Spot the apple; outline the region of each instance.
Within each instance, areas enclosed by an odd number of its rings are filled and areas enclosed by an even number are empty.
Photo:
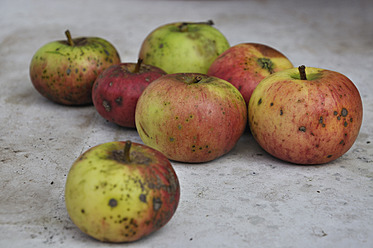
[[[165,225],[173,216],[177,208],[180,196],[180,188],[178,178],[168,159],[161,153],[147,146],[129,141],[123,142],[117,141],[98,145],[86,151],[73,163],[68,174],[65,187],[65,202],[67,211],[72,221],[81,231],[98,240],[108,242],[126,242],[135,241],[156,231]]]
[[[363,113],[361,96],[353,82],[344,75],[337,72],[318,68],[300,66],[299,68],[293,68],[274,73],[261,81],[252,94],[248,108],[249,125],[253,136],[262,148],[275,157],[296,164],[322,164],[337,159],[349,150],[357,138],[362,122]]]
[[[145,88],[153,81],[161,76],[167,74],[162,70],[154,66],[143,64],[140,58],[137,63],[123,63],[111,66],[102,72],[98,77],[93,85],[92,94],[93,103],[99,114],[107,120],[115,123],[121,126],[133,128],[135,127],[135,111],[137,100]]]
[[[245,130],[247,119],[247,107],[241,94],[233,85],[224,80],[199,73],[177,73],[163,76],[152,82],[144,91],[138,101],[135,114],[136,127],[140,137],[145,144],[163,153],[169,159],[182,162],[195,163],[211,161],[229,152],[235,145]]]
[[[242,94],[245,100],[246,104],[248,104],[252,93],[261,80],[273,73],[286,69],[293,68],[293,65],[287,57],[277,50],[267,45],[255,43],[242,43],[231,47],[224,52],[215,59],[209,68],[207,74],[211,76],[219,77],[233,84]]]
[[[213,22],[210,21],[206,22],[179,22],[167,24],[159,27],[154,30],[147,36],[143,42],[138,56],[143,59],[145,64],[155,65],[170,74],[175,73],[206,73],[209,67],[216,57],[230,47],[229,43],[223,34],[212,26]]]
[[[91,93],[93,84],[98,75],[105,69],[114,64],[120,63],[120,58],[118,52],[112,44],[102,38],[94,37],[81,37],[72,39],[69,30],[66,31],[67,40],[54,41],[46,44],[37,51],[32,58],[29,70],[31,81],[38,92],[48,99],[54,102],[65,105],[84,105],[92,103]]]

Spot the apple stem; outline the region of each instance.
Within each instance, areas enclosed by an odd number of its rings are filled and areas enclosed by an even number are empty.
[[[74,46],[74,43],[72,39],[71,34],[69,30],[67,30],[66,29],[65,34],[67,38],[68,43],[70,46]]]
[[[143,61],[143,59],[139,58],[136,65],[135,69],[134,69],[133,73],[138,73],[140,69],[141,65]]]
[[[184,22],[182,23],[178,26],[179,30],[179,31],[184,32],[188,31],[188,25],[191,24],[201,24],[210,25],[210,26],[214,25],[214,24],[212,20],[208,20],[207,22]]]
[[[125,144],[123,155],[123,160],[125,163],[129,163],[131,162],[130,157],[130,150],[132,143],[130,140],[127,140]]]
[[[300,75],[300,79],[303,80],[307,80],[306,73],[305,69],[307,68],[303,65],[299,66],[298,68]]]

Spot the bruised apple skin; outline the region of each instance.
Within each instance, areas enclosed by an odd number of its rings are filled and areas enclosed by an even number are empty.
[[[70,31],[66,31],[67,40],[54,41],[46,44],[39,49],[34,55],[31,61],[29,70],[31,82],[35,88],[41,95],[54,102],[65,105],[83,105],[92,104],[92,86],[98,75],[105,69],[114,64],[120,63],[120,58],[117,50],[111,43],[104,39],[97,37],[83,37],[71,38]]]
[[[107,120],[121,126],[131,128],[135,128],[135,110],[138,99],[145,88],[154,80],[166,74],[163,70],[154,66],[143,64],[140,58],[137,63],[123,63],[111,66],[100,74],[93,85],[92,94],[93,103],[98,113]]]
[[[177,208],[180,196],[180,185],[176,174],[168,159],[162,153],[143,145],[135,143],[118,141],[105,143],[94,147],[83,153],[73,164],[68,174],[65,189],[65,200],[67,211],[72,221],[81,231],[98,240],[108,242],[129,242],[138,240],[156,231],[165,225],[174,214]]]
[[[337,159],[349,150],[357,138],[362,122],[363,114],[362,101],[358,90],[351,80],[338,72],[317,68],[300,66],[299,68],[294,68],[275,73],[266,78],[257,86],[252,95],[248,107],[250,128],[253,136],[262,148],[275,157],[296,164],[322,164]]]
[[[271,74],[282,70],[292,68],[293,66],[289,59],[283,54],[277,50],[267,45],[255,43],[242,43],[231,47],[216,58],[209,68],[208,73],[206,74],[221,78],[231,83],[240,91],[244,98],[247,105],[253,91],[260,81]]]
[[[226,81],[218,78],[196,73],[177,73],[163,76],[152,82],[144,91],[138,101],[135,114],[136,127],[144,144],[160,151],[172,160],[190,163],[199,163],[213,160],[229,152],[235,145],[245,129],[247,121],[247,108],[242,96],[236,88]]]

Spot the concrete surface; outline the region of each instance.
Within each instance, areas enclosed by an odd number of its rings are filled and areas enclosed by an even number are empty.
[[[298,166],[279,161],[265,153],[247,132],[228,155],[209,163],[199,165],[173,164],[181,182],[181,200],[176,214],[164,228],[143,240],[122,246],[137,247],[373,247],[373,97],[373,28],[373,4],[370,0],[340,1],[210,1],[114,1],[84,0],[35,1],[1,0],[0,6],[0,247],[104,247],[115,246],[96,241],[83,234],[70,220],[65,209],[63,192],[67,173],[73,161],[88,148],[104,142],[129,139],[141,143],[136,131],[119,127],[103,120],[95,111],[94,107],[67,107],[54,104],[41,97],[32,86],[28,74],[30,59],[39,47],[53,40],[64,39],[64,32],[68,27],[74,36],[98,36],[108,39],[118,48],[123,62],[135,62],[141,42],[150,31],[162,24],[177,21],[202,21],[213,19],[218,29],[224,33],[232,45],[244,42],[258,42],[273,46],[287,55],[294,64],[319,67],[338,71],[349,77],[357,86],[363,99],[364,119],[360,134],[354,146],[338,160],[322,166]]]

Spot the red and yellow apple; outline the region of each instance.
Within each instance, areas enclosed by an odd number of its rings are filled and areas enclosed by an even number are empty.
[[[135,114],[136,128],[143,142],[147,145],[160,151],[170,159],[182,162],[196,163],[210,161],[228,153],[235,145],[245,129],[247,121],[247,107],[241,94],[233,85],[224,80],[218,78],[196,73],[178,73],[163,76],[152,82],[144,91],[138,101]]]
[[[72,221],[80,230],[98,240],[108,242],[126,242],[135,241],[156,231],[165,225],[173,216],[177,208],[180,196],[180,188],[177,176],[168,159],[161,153],[147,146],[128,141],[126,142],[110,142],[98,145],[86,151],[73,163],[68,174],[65,189],[65,200],[67,211]]]
[[[105,69],[114,64],[120,63],[120,58],[116,49],[111,43],[104,39],[97,37],[85,37],[71,38],[70,31],[66,31],[67,40],[54,41],[46,44],[39,49],[34,55],[31,61],[29,71],[31,80],[36,90],[42,95],[48,99],[57,103],[67,105],[79,105],[92,104],[92,86],[98,75]]]
[[[93,86],[92,95],[93,103],[98,113],[105,119],[121,126],[133,128],[135,127],[135,110],[138,99],[145,88],[153,81],[161,76],[167,74],[162,70],[154,66],[143,64],[140,58],[137,63],[123,63],[112,66],[102,72],[96,80]]]
[[[295,164],[322,164],[337,159],[348,151],[356,140],[362,123],[363,111],[361,98],[357,88],[349,78],[337,72],[318,68],[300,66],[302,67],[288,69],[272,74],[261,81],[252,94],[248,108],[248,116],[250,128],[253,136],[262,148],[275,157]]]
[[[289,59],[279,51],[267,45],[255,43],[242,43],[231,47],[216,58],[209,68],[208,73],[206,74],[221,78],[233,84],[240,91],[244,98],[247,105],[252,93],[255,88],[259,83],[262,80],[269,75],[282,70],[292,68],[293,66]]]

